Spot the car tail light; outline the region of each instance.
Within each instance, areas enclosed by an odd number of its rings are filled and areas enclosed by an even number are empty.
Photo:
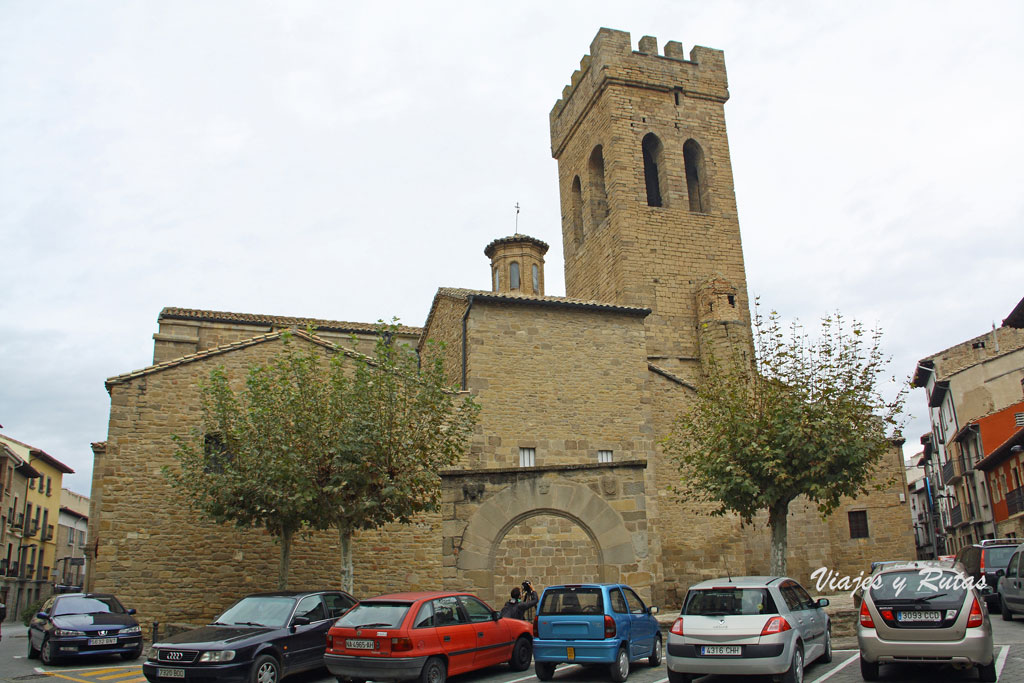
[[[684,635],[683,626],[683,620],[680,616],[674,623],[670,629],[670,633],[682,636]]]
[[[610,616],[606,615],[604,619],[604,638],[610,638],[615,637],[616,633],[616,625],[614,619]]]
[[[534,618],[533,619],[533,632],[535,637],[539,636],[538,623],[538,615],[535,614]]]
[[[332,650],[334,649],[334,641],[333,636],[329,635],[326,635],[326,645],[327,649]]]
[[[391,652],[397,652],[408,651],[413,649],[412,639],[405,637],[393,637],[391,640]]]
[[[860,617],[859,615],[860,625],[866,628],[876,628],[872,617],[868,609],[866,601],[861,603]]]
[[[790,630],[792,627],[784,617],[778,616],[770,618],[763,628],[760,635],[763,636],[775,634]]]
[[[978,601],[975,597],[968,617],[967,627],[978,627],[982,625],[984,620],[983,614]]]
[[[980,558],[979,562],[980,564],[980,572],[984,574],[985,568],[985,557],[986,553],[983,549],[980,554]]]
[[[895,618],[893,614],[892,610],[881,610],[881,615],[884,620],[889,621],[895,621]]]

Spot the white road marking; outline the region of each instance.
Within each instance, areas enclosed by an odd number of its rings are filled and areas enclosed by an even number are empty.
[[[859,651],[858,654],[852,656],[836,667],[822,676],[811,681],[809,683],[820,683],[831,677],[850,664],[859,657]]]
[[[524,677],[503,682],[506,683],[520,683],[524,681],[532,680],[536,678],[535,675],[529,675]],[[566,667],[559,667],[556,671],[565,671],[571,668],[582,668],[581,665],[574,664]]]
[[[1009,647],[1008,645],[1004,645],[1001,650],[996,660],[996,669],[997,679],[1001,674],[1006,660],[1008,655]]]

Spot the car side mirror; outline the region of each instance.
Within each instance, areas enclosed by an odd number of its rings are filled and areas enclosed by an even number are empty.
[[[651,615],[655,615],[659,613],[659,608],[656,606],[652,606],[649,608],[649,612]]]
[[[311,622],[309,618],[304,616],[295,616],[292,621],[292,627],[302,626],[309,625]]]
[[[132,608],[131,608],[127,610],[127,614],[130,615],[134,615],[137,613],[136,609]]]
[[[996,572],[996,576],[997,580],[1002,577],[1005,576],[1005,570],[1003,569],[998,569]]]
[[[831,602],[827,599],[823,598],[816,600],[816,607],[821,608],[828,606]]]
[[[499,621],[500,617],[500,612],[496,611],[491,611],[492,620],[497,621]]]
[[[49,617],[47,613],[42,611],[40,611],[35,615],[37,619],[47,620]]]

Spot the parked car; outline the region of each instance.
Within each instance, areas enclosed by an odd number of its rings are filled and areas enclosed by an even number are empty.
[[[446,677],[506,662],[513,671],[523,671],[530,667],[533,640],[530,623],[517,619],[503,618],[486,603],[474,595],[458,592],[410,592],[385,595],[362,601],[330,628],[323,660],[330,672],[340,680],[399,680],[418,679],[426,683],[444,683]]]
[[[1015,614],[1024,614],[1024,566],[1020,560],[1024,555],[1024,543],[1016,547],[1008,562],[1006,569],[1001,574],[997,588],[999,593],[1002,618],[1007,621],[1012,620]]]
[[[979,544],[962,547],[956,556],[955,563],[961,564],[966,574],[973,579],[975,586],[979,586],[979,592],[985,600],[990,612],[998,612],[1000,608],[1000,596],[998,586],[999,577],[1004,573],[1011,556],[1020,542],[987,540]],[[983,576],[985,580],[984,586],[980,586],[980,581]]]
[[[28,658],[41,657],[44,664],[55,664],[61,661],[82,656],[119,654],[126,660],[138,659],[142,650],[141,630],[134,616],[135,609],[125,609],[114,595],[96,593],[69,593],[54,596],[45,601],[36,615],[30,620],[28,632]]]
[[[333,622],[356,604],[356,599],[345,591],[284,591],[246,596],[226,610],[209,625],[174,635],[155,643],[149,650],[142,672],[150,683],[165,683],[169,680],[224,681],[274,683],[293,673],[322,667],[327,632]]]
[[[920,561],[887,568],[880,572],[863,597],[857,630],[862,678],[867,681],[878,680],[881,665],[898,662],[947,664],[977,667],[981,681],[990,682],[996,681],[992,628],[983,598],[959,566],[952,567],[940,562]]]
[[[805,665],[816,660],[832,661],[831,620],[823,608],[830,603],[827,599],[814,600],[799,583],[789,577],[747,576],[708,580],[692,586],[685,597],[681,613],[669,631],[667,666],[670,683],[681,683],[708,674],[780,676],[785,683],[802,682]]]
[[[612,681],[625,681],[629,673],[630,663],[646,658],[652,666],[660,666],[663,654],[662,639],[655,615],[658,607],[647,607],[634,590],[624,584],[581,584],[550,586],[544,590],[534,621],[535,638],[534,643],[535,675],[542,681],[550,680],[559,662],[607,665]]]

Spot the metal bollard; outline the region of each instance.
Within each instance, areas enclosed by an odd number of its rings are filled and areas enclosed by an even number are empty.
[[[155,645],[158,639],[159,626],[159,622],[152,622],[152,641]]]

